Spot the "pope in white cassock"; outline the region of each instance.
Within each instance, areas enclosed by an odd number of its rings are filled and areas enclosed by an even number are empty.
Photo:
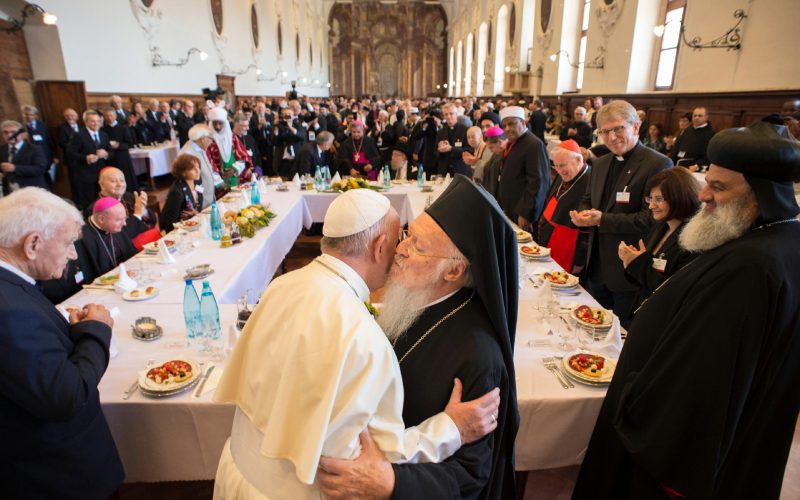
[[[224,447],[215,482],[214,499],[285,499],[322,498],[314,480],[321,455],[350,459],[357,458],[360,452],[359,434],[366,428],[386,458],[395,463],[438,462],[450,457],[459,447],[493,431],[499,398],[497,389],[472,402],[461,403],[458,380],[446,410],[422,422],[419,426],[406,429],[402,420],[404,393],[399,367],[392,346],[366,306],[370,292],[383,286],[394,256],[400,232],[400,220],[387,198],[366,188],[345,192],[333,202],[325,216],[321,246],[323,254],[308,265],[274,280],[264,293],[229,360],[214,399],[237,404],[230,438]]]

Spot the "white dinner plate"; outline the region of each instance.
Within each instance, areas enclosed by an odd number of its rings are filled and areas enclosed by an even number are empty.
[[[123,300],[134,302],[143,301],[151,299],[157,296],[160,290],[158,288],[152,287],[156,289],[151,293],[146,293],[146,288],[138,288],[134,290],[129,291],[122,295]],[[140,295],[136,296],[132,295],[133,291],[138,291]]]
[[[202,375],[200,365],[192,359],[186,358],[171,358],[155,364],[151,368],[146,370],[139,374],[139,385],[143,392],[145,391],[161,395],[180,392],[190,386],[197,382]],[[186,380],[179,383],[162,384],[158,384],[147,377],[147,373],[154,367],[162,366],[166,361],[181,360],[188,362],[192,367],[192,376]]]
[[[603,322],[600,324],[595,324],[586,322],[579,318],[577,314],[577,309],[582,306],[580,304],[572,309],[571,315],[578,325],[585,328],[595,330],[607,330],[613,325],[613,312],[602,308],[592,307],[593,311],[598,310],[602,310],[604,313]]]
[[[519,249],[519,253],[524,257],[531,259],[545,259],[549,258],[551,253],[551,249],[546,247],[542,247],[537,245],[521,245]],[[539,248],[538,253],[533,254],[523,251],[527,248]]]
[[[563,357],[562,364],[563,371],[574,380],[591,385],[606,385],[612,380],[616,365],[616,360],[594,353],[577,352]],[[569,360],[576,356],[587,355],[602,356],[604,359],[604,366],[601,377],[592,377],[574,369],[569,365]]]
[[[551,286],[558,289],[565,289],[574,288],[578,286],[579,282],[579,278],[573,275],[569,274],[569,276],[566,283],[562,284],[554,283],[551,281],[546,279],[543,275],[547,273],[543,273],[539,276],[543,282],[546,281],[550,282]]]

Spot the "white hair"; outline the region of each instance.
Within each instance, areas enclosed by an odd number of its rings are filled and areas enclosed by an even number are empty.
[[[22,124],[17,121],[13,120],[4,120],[0,125],[0,129],[12,128],[12,127],[18,130],[22,128]]]
[[[99,112],[93,109],[89,109],[85,111],[84,111],[82,115],[82,118],[85,123],[87,119],[90,116],[94,115],[99,117],[100,116]]]
[[[580,160],[581,165],[583,165],[583,156],[579,153],[566,149],[562,147],[555,147],[550,154],[551,159],[553,159],[558,155],[564,155],[568,157],[568,158]]]
[[[35,232],[41,234],[43,239],[48,240],[54,236],[58,229],[71,222],[83,225],[83,218],[77,209],[64,200],[42,188],[34,187],[26,187],[0,199],[0,247],[9,248],[18,244],[29,234]]]
[[[189,129],[188,133],[188,137],[192,142],[196,142],[205,137],[212,137],[212,130],[208,125],[204,124],[197,124]]]
[[[27,113],[29,112],[34,114],[37,115],[39,114],[39,110],[34,106],[30,105],[22,105],[21,109],[23,113]]]
[[[320,243],[321,249],[324,254],[329,250],[351,257],[357,257],[365,255],[369,248],[369,245],[384,232],[387,220],[385,215],[370,227],[360,232],[344,237],[331,237],[323,236]]]

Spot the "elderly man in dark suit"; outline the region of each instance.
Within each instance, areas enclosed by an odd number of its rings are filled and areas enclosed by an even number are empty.
[[[655,174],[673,165],[669,158],[639,143],[640,120],[634,107],[625,101],[617,100],[602,107],[597,113],[598,134],[612,152],[594,160],[589,186],[577,210],[570,212],[571,221],[578,227],[592,228],[589,244],[590,250],[585,272],[588,291],[605,307],[614,310],[624,326],[630,323],[632,306],[637,289],[626,280],[622,264],[617,254],[620,241],[635,245],[648,233],[653,221],[644,198],[649,194],[645,190],[648,180]]]
[[[300,149],[294,163],[292,175],[296,173],[301,176],[305,174],[314,176],[317,167],[327,166],[331,167],[333,159],[330,150],[334,140],[334,135],[325,130],[317,134],[314,141],[308,142]]]
[[[544,143],[531,133],[525,123],[524,109],[517,106],[509,106],[500,111],[501,124],[508,143],[503,154],[498,190],[498,200],[506,215],[521,228],[528,231],[532,231],[532,223],[538,220],[542,213],[546,196],[551,184],[550,161]]]
[[[50,189],[50,182],[47,174],[49,166],[45,154],[42,149],[26,140],[27,133],[20,123],[12,120],[5,120],[0,126],[6,144],[0,147],[0,177],[2,177],[2,186],[3,194],[8,194],[12,191],[27,186],[35,186]]]
[[[449,172],[452,176],[459,173],[471,178],[472,173],[470,167],[463,161],[462,153],[469,150],[466,136],[468,127],[459,122],[455,104],[448,103],[442,107],[442,111],[444,119],[444,126],[438,130],[436,137],[437,165],[439,175],[445,175]]]
[[[83,115],[84,127],[72,137],[67,149],[67,157],[70,165],[74,172],[76,190],[73,194],[73,199],[79,208],[84,208],[97,198],[99,188],[97,184],[99,171],[108,164],[112,157],[112,149],[108,135],[100,130],[101,118],[95,110],[86,110]]]
[[[53,143],[46,124],[39,119],[39,112],[36,107],[29,105],[22,106],[22,111],[28,135],[29,142],[40,147],[45,155],[49,166],[52,162],[53,158]]]
[[[113,151],[114,157],[114,166],[124,173],[127,188],[130,191],[139,191],[139,186],[138,181],[130,154],[128,150],[136,144],[135,134],[133,130],[128,127],[126,122],[117,121],[117,114],[113,108],[108,108],[103,111],[104,117],[104,124],[101,130],[107,134],[109,138],[109,143]]]
[[[74,242],[80,234],[82,219],[79,212],[65,201],[41,189],[30,187],[18,191],[0,201],[0,425],[4,441],[0,449],[0,475],[4,498],[58,498],[107,499],[114,493],[124,478],[123,467],[100,405],[97,386],[108,365],[112,320],[108,311],[101,305],[91,304],[69,312],[69,320],[62,315],[37,288],[36,281],[60,278],[69,261],[76,258]],[[16,224],[22,218],[27,224]]]

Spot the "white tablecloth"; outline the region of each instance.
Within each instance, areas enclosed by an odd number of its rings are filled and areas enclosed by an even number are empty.
[[[133,148],[129,150],[134,166],[134,170],[137,175],[142,173],[149,172],[150,178],[158,176],[170,174],[170,167],[173,161],[177,158],[180,149],[178,144],[167,143],[156,146],[147,146],[140,148]]]
[[[184,338],[182,311],[183,282],[177,274],[156,280],[160,295],[146,302],[127,303],[111,292],[85,290],[65,302],[79,305],[96,302],[118,307],[121,311],[115,320],[114,333],[121,353],[111,361],[100,386],[101,401],[126,469],[127,482],[146,482],[213,479],[221,448],[230,431],[233,408],[212,403],[208,394],[198,399],[184,394],[161,400],[147,399],[137,393],[128,401],[121,400],[122,394],[150,358],[156,361],[177,357],[187,351],[174,345]],[[562,324],[544,321],[534,308],[538,303],[537,292],[525,276],[559,268],[554,261],[528,261],[523,259],[520,264],[520,302],[515,354],[518,399],[521,421],[516,446],[517,470],[537,470],[581,463],[606,389],[577,385],[574,389],[564,390],[542,364],[541,356],[569,354],[557,348],[558,335],[547,335],[548,329],[558,332]],[[235,300],[248,288],[261,292],[292,245],[302,226],[324,218],[323,201],[331,202],[336,195],[299,192],[277,192],[271,187],[262,192],[262,199],[271,203],[278,216],[271,226],[257,233],[255,238],[233,248],[223,249],[205,238],[193,252],[177,256],[178,263],[165,266],[151,262],[144,267],[156,271],[170,269],[181,270],[197,263],[212,263],[216,272],[209,278],[219,300],[224,334],[235,319]],[[424,209],[428,195],[410,187],[399,187],[388,196],[411,219]],[[156,318],[165,331],[164,338],[152,342],[141,342],[130,337],[130,326],[136,318],[147,315]],[[579,297],[558,295],[560,302],[597,304],[584,290]],[[438,186],[434,196],[442,191]]]

